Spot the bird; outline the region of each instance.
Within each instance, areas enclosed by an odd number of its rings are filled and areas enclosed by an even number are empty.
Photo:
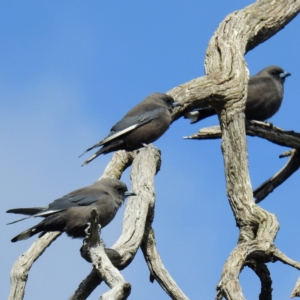
[[[80,157],[87,152],[95,148],[103,146],[100,149],[83,163],[83,166],[90,162],[100,155],[109,153],[109,152],[121,150],[132,151],[140,148],[146,144],[154,142],[164,134],[171,124],[171,114],[174,107],[183,105],[174,101],[172,96],[162,93],[153,93],[147,97],[130,110],[123,118],[112,127],[107,137],[87,149]]]
[[[247,95],[245,113],[246,119],[250,120],[265,121],[273,116],[279,109],[282,103],[285,78],[291,75],[289,72],[285,72],[281,67],[275,66],[270,66],[263,69],[255,75],[250,78],[248,84],[248,93]],[[189,118],[191,124],[195,123],[212,115],[216,115],[216,111],[211,107],[201,109],[192,111],[186,114],[184,118]]]
[[[62,197],[57,199],[44,207],[22,208],[9,209],[7,213],[30,215],[29,216],[10,223],[11,224],[33,217],[45,217],[42,221],[36,225],[24,231],[12,239],[13,243],[21,240],[25,240],[36,234],[41,232],[41,237],[45,232],[57,231],[66,232],[69,237],[76,238],[84,238],[86,235],[85,230],[88,226],[87,224],[91,217],[92,208],[96,208],[99,218],[99,225],[103,228],[112,221],[121,205],[127,196],[137,196],[134,192],[128,190],[126,184],[119,180],[108,178],[103,178],[92,185],[75,190]]]

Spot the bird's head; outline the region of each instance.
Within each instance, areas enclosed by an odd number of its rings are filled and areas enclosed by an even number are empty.
[[[270,75],[275,79],[279,81],[283,84],[285,80],[285,78],[291,75],[291,73],[284,71],[281,67],[275,66],[271,66],[265,69],[269,74]]]
[[[102,178],[102,179],[96,182],[96,184],[98,184],[100,188],[112,196],[118,207],[119,206],[120,206],[128,196],[135,196],[137,195],[133,192],[128,190],[128,189],[125,183],[119,180],[110,178]]]
[[[161,93],[157,93],[154,95],[156,95],[158,100],[161,104],[163,106],[167,108],[170,112],[171,113],[173,109],[174,108],[178,106],[184,106],[180,103],[175,101],[173,97],[169,95]]]

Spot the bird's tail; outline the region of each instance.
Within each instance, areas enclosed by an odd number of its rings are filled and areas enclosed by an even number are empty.
[[[45,207],[34,207],[30,208],[18,208],[12,209],[5,211],[8,213],[20,214],[29,215],[33,215],[38,213],[47,208]]]
[[[39,231],[36,230],[36,226],[32,227],[24,231],[18,235],[14,237],[11,241],[11,242],[15,242],[23,240],[25,240],[38,233]]]
[[[103,153],[105,153],[104,149],[103,151],[104,148],[99,149],[95,154],[94,154],[85,161],[82,165],[83,166],[87,165],[89,163],[97,157]]]
[[[79,157],[79,158],[85,154],[86,153],[93,149],[101,146],[102,145],[101,142],[103,141],[101,141],[97,143],[85,150]]]
[[[46,209],[46,207],[35,207],[31,208],[21,208],[11,209],[5,212],[9,213],[20,214],[29,215],[29,216],[24,218],[13,221],[14,222],[7,223],[7,225],[13,224],[20,221],[30,218],[35,215]]]
[[[190,119],[190,123],[192,124],[204,119],[211,116],[216,114],[215,110],[211,107],[206,108],[200,109],[198,110],[192,111],[186,114],[184,117]]]

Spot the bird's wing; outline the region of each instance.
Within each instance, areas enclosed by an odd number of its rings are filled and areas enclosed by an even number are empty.
[[[88,206],[93,204],[99,201],[100,202],[105,199],[109,196],[109,194],[105,192],[100,192],[102,193],[93,194],[79,195],[71,197],[70,198],[69,200],[77,206]]]
[[[148,110],[141,114],[128,114],[125,116],[117,123],[112,127],[109,135],[105,138],[99,142],[90,147],[82,153],[79,157],[83,155],[87,152],[93,149],[101,146],[115,139],[132,131],[137,128],[146,124],[156,119],[161,112],[165,110],[165,108],[156,105],[154,109]]]
[[[126,116],[113,126],[109,135],[104,139],[97,144],[100,146],[127,133],[156,119],[161,112],[165,110],[165,108],[161,107],[156,107],[155,109],[149,110],[141,114],[129,116]]]

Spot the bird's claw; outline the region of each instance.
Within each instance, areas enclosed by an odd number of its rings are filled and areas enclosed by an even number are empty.
[[[89,236],[90,234],[91,223],[89,221],[87,224],[87,228],[85,230],[86,235]]]

